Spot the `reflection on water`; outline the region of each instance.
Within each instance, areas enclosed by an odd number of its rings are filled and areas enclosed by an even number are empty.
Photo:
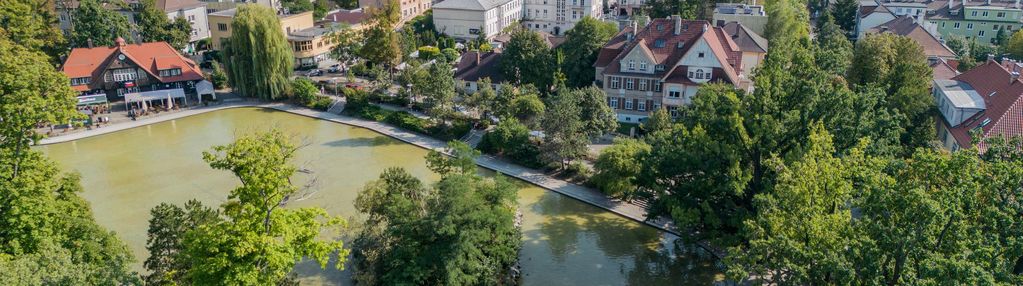
[[[38,147],[67,169],[81,172],[85,191],[82,195],[91,203],[98,222],[118,234],[142,261],[146,257],[145,244],[150,209],[162,202],[181,204],[193,197],[213,206],[222,203],[230,189],[238,183],[229,173],[210,169],[201,159],[201,152],[213,146],[229,143],[239,134],[276,127],[291,134],[303,146],[294,163],[311,174],[299,174],[295,181],[314,186],[303,200],[292,203],[291,207],[320,206],[335,216],[357,217],[353,203],[359,189],[387,167],[398,166],[427,181],[435,181],[438,177],[427,169],[424,161],[425,150],[367,130],[265,109],[230,109],[66,143]],[[522,251],[520,255],[525,285],[706,285],[721,278],[709,261],[680,254],[676,249],[675,237],[564,196],[522,183],[518,200],[524,217]],[[319,269],[317,264],[306,262],[295,268],[306,285],[351,284],[348,272]]]

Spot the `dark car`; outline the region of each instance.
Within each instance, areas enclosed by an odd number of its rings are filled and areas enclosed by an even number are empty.
[[[314,69],[307,72],[306,76],[321,76],[323,75],[323,71],[318,69]]]
[[[331,65],[327,70],[327,72],[332,73],[337,73],[341,72],[341,69],[340,64],[333,64],[335,65]]]

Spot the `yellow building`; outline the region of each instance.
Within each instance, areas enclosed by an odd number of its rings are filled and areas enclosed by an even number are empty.
[[[301,13],[278,16],[282,30],[293,50],[295,67],[305,67],[314,66],[321,61],[326,59],[335,42],[330,36],[331,32],[330,28],[315,25],[311,10]],[[208,18],[210,26],[213,50],[222,50],[225,43],[231,38],[231,22],[238,9],[230,9],[209,14]]]

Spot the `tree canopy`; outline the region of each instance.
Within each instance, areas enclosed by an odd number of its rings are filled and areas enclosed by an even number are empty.
[[[136,24],[138,25],[140,35],[145,42],[166,42],[178,49],[182,49],[189,43],[191,30],[191,26],[186,19],[179,17],[172,21],[168,19],[166,12],[156,6],[155,0],[143,0],[136,17]]]
[[[97,0],[83,0],[78,2],[78,8],[74,10],[71,22],[71,31],[69,39],[73,47],[88,47],[90,42],[94,46],[112,46],[119,37],[124,38],[128,43],[133,42],[130,31],[131,30],[130,23],[127,17],[113,10],[108,9],[103,5],[116,5],[116,3],[103,3]]]
[[[566,56],[562,68],[567,77],[566,86],[577,88],[593,85],[595,75],[593,66],[600,50],[606,42],[618,32],[617,26],[613,23],[602,21],[586,16],[565,33],[565,42],[557,48]]]
[[[506,79],[510,82],[526,84],[532,84],[542,90],[548,90],[553,82],[553,70],[550,64],[553,56],[547,43],[539,33],[524,28],[520,28],[513,31],[501,58],[500,68]]]
[[[228,75],[229,82],[241,95],[273,100],[285,98],[288,94],[289,80],[293,67],[293,59],[292,48],[281,31],[281,26],[273,9],[260,5],[240,5],[231,24],[232,35],[224,51],[225,63]]]

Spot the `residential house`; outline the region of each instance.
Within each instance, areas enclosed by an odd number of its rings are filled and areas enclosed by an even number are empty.
[[[468,40],[483,37],[488,39],[493,37],[506,28],[518,22],[522,17],[522,0],[445,0],[434,5],[432,15],[435,28],[437,32],[456,38]]]
[[[78,0],[64,0],[62,1],[54,1],[54,9],[58,17],[59,27],[66,37],[70,34],[73,24],[73,19],[80,4]],[[135,19],[136,11],[141,8],[141,0],[127,0],[122,2],[104,2],[99,4],[104,8],[113,11],[115,11],[124,16],[128,19],[129,24],[135,25]],[[139,42],[139,34],[133,30],[132,35],[121,35]]]
[[[1018,78],[1023,65],[1012,61],[996,62],[991,60],[949,80],[935,80],[933,92],[940,115],[941,120],[937,120],[938,139],[945,148],[953,151],[976,146],[983,152],[986,148],[983,142],[973,141],[973,135],[982,139],[1000,135],[1010,137],[1023,135],[1023,82]]]
[[[655,19],[641,29],[634,25],[623,30],[609,41],[599,52],[595,67],[597,82],[607,95],[607,102],[616,111],[619,122],[643,122],[652,111],[665,107],[672,116],[680,116],[680,107],[690,103],[701,85],[713,82],[725,83],[739,88],[753,86],[747,78],[748,69],[743,66],[742,51],[723,28],[711,26],[710,22],[702,20],[684,20],[677,16]]]
[[[943,36],[956,35],[982,43],[988,43],[995,44],[995,38],[1000,29],[1007,37],[1023,26],[1023,11],[1019,0],[1008,1],[996,0],[974,1],[958,1],[952,0],[946,5],[933,11],[933,15],[927,17],[928,21],[935,23],[938,32]]]
[[[400,15],[400,22],[403,23],[411,19],[424,13],[432,7],[433,1],[429,0],[359,0],[359,7],[365,9],[378,9],[384,6],[384,4],[390,1],[396,1],[399,3]]]
[[[715,6],[712,17],[714,23],[718,26],[722,26],[726,23],[731,22],[736,22],[740,23],[748,29],[759,35],[763,35],[767,24],[768,18],[763,6],[759,5],[752,5],[733,3],[720,3]]]
[[[206,3],[207,13],[210,14],[221,11],[237,8],[238,5],[243,4],[257,4],[273,8],[276,11],[280,11],[282,7],[280,0],[199,0]]]
[[[884,6],[879,4],[873,0],[860,1],[861,2],[856,15],[856,37],[859,38],[866,34],[867,30],[895,19],[895,15]]]
[[[603,1],[595,0],[523,0],[524,2],[522,21],[525,27],[537,31],[546,32],[560,37],[564,32],[572,28],[579,21],[587,16],[598,19],[603,18]]]
[[[917,17],[907,16],[900,16],[895,19],[867,30],[866,34],[889,33],[907,37],[919,44],[923,49],[924,54],[928,57],[929,63],[934,63],[940,59],[949,60],[953,60],[957,57],[955,53],[941,41],[939,37],[923,26],[932,24],[924,22],[922,26]]]
[[[328,58],[330,51],[337,42],[331,37],[332,32],[330,27],[314,24],[311,10],[302,13],[282,15],[277,15],[284,34],[293,49],[295,68],[315,66],[320,62]],[[237,9],[224,10],[209,15],[213,41],[211,46],[212,50],[222,50],[225,44],[231,39],[231,23]]]
[[[180,54],[175,48],[165,42],[154,42],[138,44],[127,44],[123,38],[118,38],[115,45],[109,47],[77,48],[73,49],[61,67],[61,71],[70,79],[71,86],[83,96],[105,94],[108,101],[124,100],[126,94],[136,94],[141,92],[172,89],[181,89],[183,93],[194,94],[196,85],[204,79],[202,72],[196,63]]]
[[[206,3],[194,0],[155,0],[156,6],[167,14],[168,18],[172,21],[179,17],[185,19],[190,23],[191,27],[189,43],[185,50],[190,52],[195,50],[195,43],[201,40],[210,38],[210,31],[208,21],[208,16],[206,8]]]
[[[766,56],[768,48],[768,40],[753,31],[753,30],[738,22],[728,22],[718,26],[728,35],[737,46],[742,53],[742,66],[748,73],[754,70],[763,61]]]
[[[371,16],[361,8],[350,10],[341,9],[328,12],[323,19],[317,21],[317,25],[339,28],[339,26],[346,26],[354,30],[361,30],[368,27],[367,23],[370,17]]]
[[[456,66],[455,78],[465,85],[461,87],[465,93],[474,93],[479,90],[478,81],[484,78],[489,78],[495,90],[499,84],[505,82],[504,77],[500,70],[501,51],[497,50],[489,52],[467,51],[461,57]]]
[[[611,13],[616,16],[620,19],[625,19],[630,18],[637,15],[636,14],[642,11],[643,7],[645,4],[646,0],[612,0],[608,3],[611,8]]]

